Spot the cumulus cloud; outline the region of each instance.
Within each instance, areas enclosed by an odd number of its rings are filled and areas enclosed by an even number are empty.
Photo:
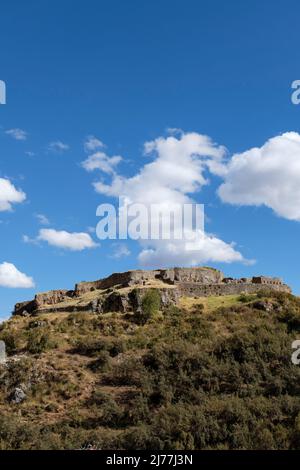
[[[184,240],[169,241],[165,240],[155,241],[151,241],[151,247],[143,249],[139,255],[139,261],[145,266],[154,267],[164,265],[169,265],[173,266],[180,265],[196,266],[200,264],[211,262],[222,262],[226,263],[237,262],[242,262],[246,264],[252,264],[253,262],[244,259],[241,253],[234,249],[234,243],[229,244],[212,235],[201,233],[199,231],[197,238],[192,242],[188,242]]]
[[[24,141],[26,140],[28,136],[27,132],[19,128],[14,128],[12,129],[6,130],[5,133],[10,136],[14,139],[20,141]]]
[[[54,141],[49,143],[48,148],[49,151],[56,153],[62,153],[70,149],[70,147],[69,145],[58,140],[59,141]]]
[[[200,190],[202,186],[209,182],[204,176],[204,172],[214,159],[220,163],[225,153],[224,147],[215,145],[208,136],[202,135],[195,133],[189,133],[177,138],[170,136],[166,138],[161,137],[153,141],[145,143],[144,150],[147,155],[154,154],[154,160],[142,167],[139,173],[130,178],[126,178],[119,175],[114,175],[112,182],[108,185],[98,181],[94,185],[97,192],[111,196],[115,196],[124,195],[133,201],[148,203],[155,202],[160,202],[164,200],[172,202],[191,202],[186,193],[194,193]]]
[[[0,211],[8,211],[12,209],[12,204],[16,203],[20,203],[24,201],[26,198],[26,194],[22,191],[15,188],[15,187],[8,179],[4,178],[0,178]]]
[[[118,155],[109,157],[103,150],[98,150],[106,146],[99,139],[93,136],[89,136],[86,140],[84,144],[84,150],[88,153],[92,152],[87,159],[81,162],[81,165],[86,171],[91,172],[95,170],[98,170],[106,174],[112,175],[115,174],[115,169],[118,164],[122,161],[122,157]]]
[[[300,135],[295,132],[288,132],[270,139],[261,148],[253,148],[242,153],[235,154],[229,162],[223,175],[224,181],[218,190],[218,194],[223,202],[238,205],[250,205],[259,206],[264,205],[270,208],[278,215],[290,220],[300,221]]]
[[[69,250],[74,251],[80,251],[98,246],[92,239],[88,233],[82,232],[76,232],[58,231],[54,229],[41,229],[37,238],[38,241],[46,241],[50,245]]]
[[[89,135],[84,143],[84,149],[87,153],[91,151],[94,151],[105,146],[101,140],[100,140],[91,134],[90,137]]]
[[[182,206],[194,202],[190,195],[198,192],[205,185],[209,183],[204,173],[209,169],[222,174],[226,152],[225,147],[216,145],[208,136],[195,133],[181,133],[177,136],[172,135],[165,138],[161,137],[145,144],[144,149],[145,154],[153,157],[151,162],[145,164],[137,174],[128,178],[114,173],[110,184],[99,181],[93,184],[97,192],[109,196],[123,196],[128,204],[141,203],[147,206],[154,204],[163,211],[169,206]],[[234,247],[232,243],[228,244],[214,236],[198,231],[193,242],[188,242],[184,240],[148,240],[147,243],[141,241],[142,250],[138,258],[142,264],[153,265],[195,265],[210,261],[221,262],[245,261],[243,257]],[[174,216],[180,217],[180,210]],[[152,215],[151,223],[155,222]]]
[[[0,287],[17,288],[33,288],[35,285],[33,279],[25,274],[21,272],[16,268],[14,264],[6,262],[3,262],[0,266]]]

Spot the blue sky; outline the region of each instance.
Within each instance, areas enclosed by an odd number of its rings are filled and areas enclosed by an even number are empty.
[[[138,258],[142,248],[136,241],[121,247],[110,241],[101,242],[101,246],[87,247],[99,242],[91,229],[97,225],[96,206],[103,202],[116,201],[105,192],[97,192],[92,184],[99,181],[111,186],[117,174],[122,176],[125,188],[134,192],[131,177],[142,173],[150,162],[161,158],[158,137],[164,145],[171,141],[180,147],[184,137],[209,135],[211,148],[227,147],[221,159],[222,170],[216,172],[206,166],[202,173],[209,182],[197,190],[182,192],[188,197],[205,204],[206,231],[229,246],[234,241],[234,252],[242,254],[242,260],[224,263],[215,261],[207,262],[233,276],[248,276],[258,273],[281,276],[300,294],[300,219],[297,206],[300,175],[297,162],[300,126],[300,107],[291,104],[291,82],[300,78],[298,45],[300,40],[299,21],[300,6],[298,1],[246,1],[200,0],[124,1],[14,0],[1,2],[0,57],[0,77],[7,85],[7,105],[0,105],[0,177],[12,185],[20,200],[11,204],[11,211],[3,206],[0,215],[1,264],[10,263],[19,271],[34,279],[35,288],[0,287],[0,317],[7,317],[16,301],[32,298],[35,292],[58,288],[70,288],[78,281],[99,278],[113,272],[141,267]],[[79,251],[53,245],[53,239],[63,230],[70,234],[85,233],[87,248]],[[104,153],[110,166],[109,171],[86,171],[81,164],[96,152]],[[106,145],[90,145],[90,151],[83,149],[90,135],[98,139]],[[145,155],[143,150],[145,142],[153,142],[153,155]],[[240,171],[230,163],[234,155],[244,165]],[[111,156],[121,156],[122,160],[115,167],[110,160]],[[180,155],[173,161],[175,172],[181,165]],[[182,129],[174,136],[168,134],[167,128]],[[221,185],[226,185],[222,196],[217,194]],[[52,230],[43,237],[40,230]],[[255,259],[255,265],[244,262]]]

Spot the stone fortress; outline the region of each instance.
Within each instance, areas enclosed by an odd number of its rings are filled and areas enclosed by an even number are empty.
[[[291,289],[278,278],[260,276],[236,279],[225,277],[221,271],[208,267],[198,267],[194,268],[176,268],[152,270],[137,270],[120,273],[115,273],[106,278],[90,282],[81,282],[76,285],[74,290],[56,290],[37,294],[33,300],[16,304],[13,314],[27,316],[41,313],[64,312],[74,312],[85,311],[97,313],[103,313],[115,311],[120,312],[127,312],[134,311],[140,308],[142,297],[147,289],[156,289],[160,292],[162,305],[176,304],[181,297],[203,297],[212,296],[256,293],[263,289],[270,289],[290,293]]]

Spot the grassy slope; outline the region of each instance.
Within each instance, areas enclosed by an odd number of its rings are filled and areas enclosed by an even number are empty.
[[[11,356],[19,358],[0,368],[0,448],[80,448],[90,444],[96,448],[219,449],[233,449],[272,448],[277,449],[300,448],[300,368],[291,364],[291,342],[300,335],[300,300],[287,294],[269,294],[261,299],[254,295],[245,297],[229,296],[182,300],[180,307],[154,314],[144,325],[134,315],[108,314],[100,316],[89,314],[46,314],[31,318],[13,318],[1,326],[0,338],[5,340]],[[13,404],[10,399],[15,388],[20,386],[25,390],[26,400],[19,404]]]

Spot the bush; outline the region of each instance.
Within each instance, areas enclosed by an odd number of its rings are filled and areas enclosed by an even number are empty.
[[[139,386],[141,381],[141,376],[143,372],[142,364],[140,360],[133,357],[130,357],[118,364],[113,367],[110,372],[106,374],[103,378],[103,383],[108,385],[119,386],[129,385],[130,386]]]
[[[6,351],[9,355],[10,354],[16,353],[19,348],[20,339],[20,335],[19,333],[14,331],[15,330],[8,331],[4,331],[0,333],[0,340],[5,341]]]
[[[247,303],[252,301],[253,299],[253,295],[242,294],[238,297],[238,301],[243,303]]]
[[[101,372],[107,369],[107,368],[109,364],[110,356],[108,352],[109,351],[103,350],[99,352],[97,356],[97,359],[92,362],[89,367],[94,372]]]
[[[126,344],[122,338],[115,338],[111,339],[107,338],[91,338],[85,337],[75,342],[75,352],[79,354],[85,355],[91,357],[99,357],[102,352],[106,352],[112,357],[114,357],[126,350]]]
[[[30,353],[35,354],[39,354],[45,351],[54,347],[54,343],[52,342],[50,332],[46,329],[41,329],[36,329],[28,331],[27,349]]]
[[[141,306],[141,312],[139,315],[138,319],[141,324],[145,323],[156,315],[160,309],[161,305],[161,297],[159,291],[156,289],[149,289],[144,295],[142,299]]]

